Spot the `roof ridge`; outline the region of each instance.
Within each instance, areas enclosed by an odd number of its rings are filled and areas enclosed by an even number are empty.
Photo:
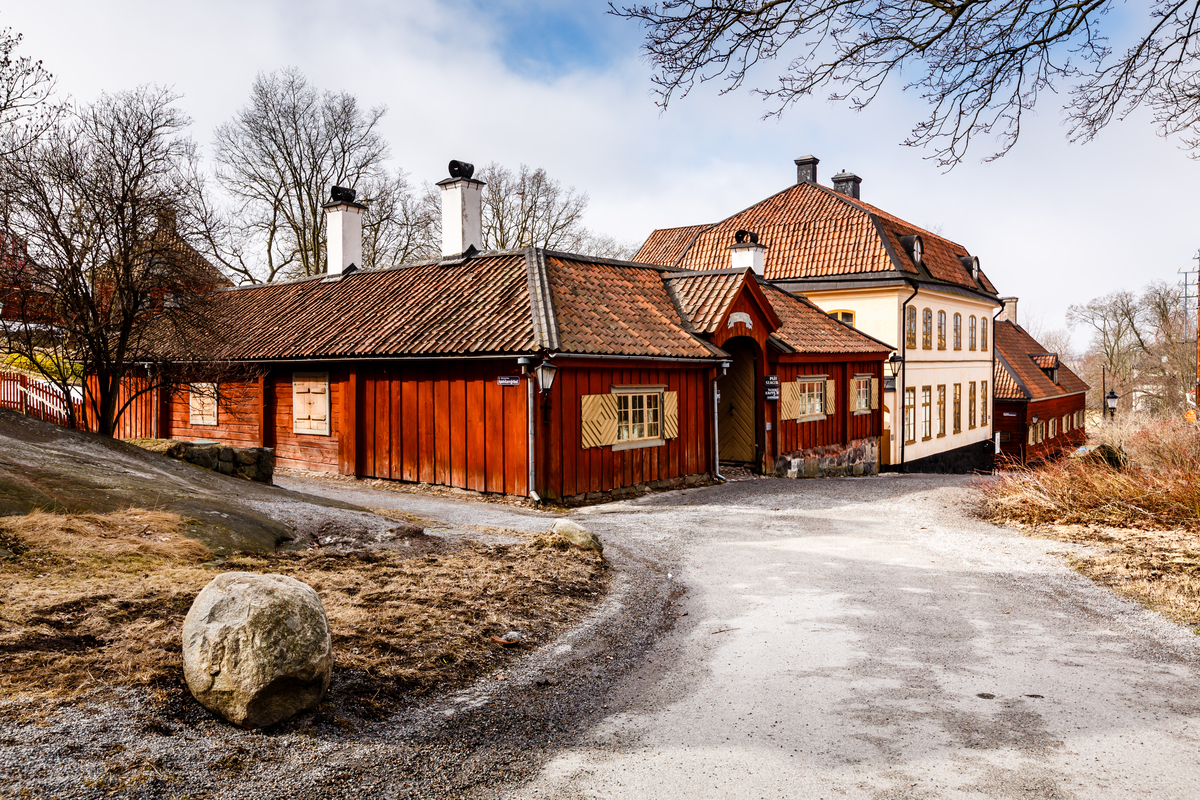
[[[549,287],[548,271],[542,250],[534,246],[525,250],[526,261],[528,289],[535,342],[538,346],[553,350],[559,349],[559,340],[557,320]]]

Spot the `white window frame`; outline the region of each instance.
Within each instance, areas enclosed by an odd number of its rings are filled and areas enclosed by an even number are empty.
[[[797,399],[799,411],[797,422],[817,421],[826,418],[825,391],[827,376],[814,376],[804,375],[797,378]],[[814,407],[819,411],[812,411]]]
[[[923,386],[921,389],[921,407],[922,441],[926,441],[933,438],[932,414],[932,386]]]
[[[871,399],[871,384],[872,376],[868,374],[857,374],[853,376],[854,394],[854,399],[853,414],[870,413]]]
[[[331,389],[328,372],[294,372],[292,376],[292,400],[293,434],[298,435],[308,435],[331,436],[331,414],[332,410]],[[297,395],[297,386],[304,383],[323,383],[324,387],[325,409],[325,423],[323,429],[312,427],[311,417],[297,417],[296,410],[298,406]],[[310,420],[306,426],[301,427],[301,420]]]
[[[189,383],[189,424],[194,425],[216,427],[219,423],[219,410],[217,400],[217,384],[212,382]],[[207,412],[211,406],[211,419]]]
[[[662,440],[662,413],[663,407],[661,391],[622,391],[613,393],[617,395],[617,445],[638,443]]]

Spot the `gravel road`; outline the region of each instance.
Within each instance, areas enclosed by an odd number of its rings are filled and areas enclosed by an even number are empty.
[[[237,731],[193,707],[166,712],[134,697],[58,711],[42,724],[23,718],[19,704],[0,705],[0,793],[71,797],[192,797],[721,798],[1200,797],[1195,715],[1200,706],[1196,677],[1200,650],[1192,633],[1095,587],[1063,565],[1066,544],[1033,539],[977,521],[970,479],[944,475],[808,481],[756,480],[654,495],[579,511],[570,516],[600,534],[614,568],[613,592],[592,617],[561,640],[462,692],[417,703],[390,720],[350,725],[337,719],[288,725],[267,733]],[[460,527],[548,527],[553,517],[519,509],[431,498],[326,482],[289,479],[289,487],[371,507],[393,507]]]

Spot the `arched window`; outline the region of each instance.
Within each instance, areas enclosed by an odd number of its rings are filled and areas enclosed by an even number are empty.
[[[976,350],[976,317],[973,315],[969,317],[968,326],[968,338],[969,350]]]
[[[907,349],[916,349],[917,345],[916,340],[916,308],[911,306],[906,309],[905,316],[905,336]]]
[[[938,323],[937,321],[938,349],[941,350],[946,350],[946,315],[943,310],[939,310],[937,315]]]
[[[932,312],[930,308],[925,308],[922,313],[922,345],[923,349],[932,349]]]
[[[988,348],[988,321],[986,317],[980,317],[980,350],[985,352]]]
[[[953,350],[962,350],[962,319],[961,314],[955,312],[953,319]]]

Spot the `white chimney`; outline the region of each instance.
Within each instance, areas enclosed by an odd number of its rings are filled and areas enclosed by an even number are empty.
[[[1001,297],[1000,300],[1003,305],[1003,309],[997,318],[1000,321],[1007,321],[1018,325],[1017,312],[1018,297]]]
[[[483,247],[482,222],[482,190],[486,183],[472,178],[474,167],[468,163],[455,160],[450,162],[449,169],[451,177],[438,183],[442,193],[442,257],[451,257],[460,255],[472,248],[480,251]]]
[[[356,192],[352,189],[334,186],[331,191],[331,201],[322,206],[327,215],[327,274],[338,279],[342,275],[362,266],[362,214],[367,209],[365,205],[355,202]]]
[[[735,233],[735,244],[730,246],[731,256],[731,266],[735,269],[742,269],[749,268],[759,275],[763,275],[766,247],[758,242],[758,234],[748,231],[740,230]]]

